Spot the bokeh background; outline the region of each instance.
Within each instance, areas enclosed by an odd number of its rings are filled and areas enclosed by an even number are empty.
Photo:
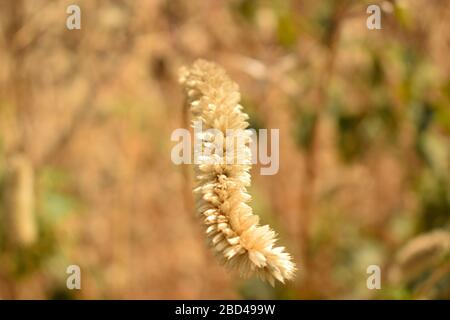
[[[0,298],[20,299],[124,299],[268,298],[299,299],[450,299],[450,3],[444,0],[354,1],[234,0],[230,1],[172,0],[29,1],[7,0],[0,3]],[[252,205],[263,221],[272,225],[300,268],[295,282],[273,288],[255,279],[244,280],[222,268],[206,246],[203,231],[192,210],[191,167],[174,165],[170,159],[172,130],[185,126],[182,91],[177,81],[179,68],[201,57],[220,63],[240,86],[245,110],[250,115],[252,128],[280,128],[280,172],[273,176],[260,176],[258,165],[253,168]],[[66,7],[72,3],[81,7],[81,30],[66,29]],[[66,289],[66,267],[73,264],[80,265],[82,290]],[[367,30],[368,4],[380,4],[382,30]],[[367,290],[367,266],[381,266],[382,290]]]

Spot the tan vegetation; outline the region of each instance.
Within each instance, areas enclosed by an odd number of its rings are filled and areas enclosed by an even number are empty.
[[[396,282],[390,275],[397,266],[397,256],[407,242],[437,229],[448,233],[450,210],[450,3],[442,0],[337,1],[235,0],[228,1],[134,0],[75,1],[81,7],[82,30],[66,30],[66,7],[74,1],[0,0],[0,236],[0,298],[284,298],[288,299],[335,298],[449,298],[449,273],[444,260],[430,278]],[[258,165],[252,168],[252,185],[248,190],[254,211],[277,232],[299,268],[295,281],[273,287],[255,279],[244,280],[221,266],[204,243],[204,233],[196,218],[191,192],[193,177],[189,167],[173,165],[170,158],[172,130],[185,126],[184,93],[178,82],[178,69],[200,58],[218,62],[239,85],[250,128],[280,128],[280,171],[274,176],[258,175]],[[27,217],[16,220],[31,222],[24,230],[36,233],[27,246],[9,244],[7,217]],[[83,290],[66,290],[66,268],[73,263],[81,266]],[[380,3],[382,10],[382,30],[366,29],[367,5]],[[367,290],[367,265],[379,265],[382,272],[382,290]],[[18,154],[29,164],[14,167],[10,161]],[[12,190],[22,199],[15,205],[8,193]]]

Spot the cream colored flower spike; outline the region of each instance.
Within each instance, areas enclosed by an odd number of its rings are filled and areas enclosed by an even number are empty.
[[[195,166],[197,187],[193,190],[196,194],[196,206],[205,226],[208,240],[219,258],[226,266],[238,270],[242,277],[256,275],[274,285],[276,279],[283,283],[294,276],[295,266],[289,253],[285,252],[285,247],[274,247],[276,234],[268,225],[260,226],[258,217],[247,203],[251,198],[246,189],[250,184],[251,153],[249,146],[252,131],[246,130],[248,115],[242,111],[238,85],[230,79],[222,68],[215,64],[204,60],[197,60],[192,66],[181,70],[180,83],[184,85],[189,105],[193,115],[193,122],[201,121],[203,133],[208,129],[216,129],[214,134],[202,134],[200,138],[202,147],[214,151],[218,147],[224,151],[221,156],[212,151],[210,156],[199,157]],[[245,147],[235,148],[233,153],[226,154],[225,146],[230,145],[233,138],[244,139]],[[234,137],[225,134],[227,129],[235,129]],[[232,162],[220,160],[233,158]]]

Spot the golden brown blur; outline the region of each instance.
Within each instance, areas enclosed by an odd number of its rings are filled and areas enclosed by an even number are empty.
[[[450,3],[444,0],[356,1],[233,0],[229,1],[177,0],[97,0],[45,1],[3,0],[0,7],[0,299],[201,299],[450,299]],[[287,247],[299,269],[295,281],[274,288],[256,279],[243,279],[221,267],[207,246],[202,227],[193,209],[192,166],[171,163],[171,134],[175,129],[188,126],[184,108],[183,90],[178,83],[178,69],[202,57],[220,64],[239,85],[252,128],[280,128],[280,171],[275,175],[260,176],[259,164],[252,169],[251,207],[278,232],[280,244]],[[381,29],[369,30],[366,25],[368,5],[377,4],[381,10]],[[81,30],[66,28],[68,5],[75,4],[81,8]],[[79,265],[81,272],[81,289],[69,290],[66,285],[68,266]],[[381,289],[369,289],[375,265],[381,269]]]

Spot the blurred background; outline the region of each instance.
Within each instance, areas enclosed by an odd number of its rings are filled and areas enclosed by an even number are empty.
[[[352,1],[234,0],[230,1],[172,0],[27,1],[7,0],[0,4],[0,299],[123,299],[250,299],[450,299],[450,3],[444,0]],[[222,268],[206,245],[202,228],[192,209],[191,166],[175,166],[170,159],[172,130],[187,126],[183,113],[183,93],[178,83],[178,68],[201,57],[220,63],[240,86],[244,107],[254,128],[280,128],[280,172],[273,176],[260,176],[258,165],[252,169],[252,206],[264,222],[272,225],[300,268],[295,282],[273,288],[255,279],[244,280]],[[66,289],[66,267],[73,264],[81,266],[81,290]],[[381,6],[381,30],[368,30],[366,8],[372,3]],[[72,3],[81,7],[81,30],[66,29],[67,8]],[[381,267],[381,290],[369,290],[366,285],[368,265]]]

